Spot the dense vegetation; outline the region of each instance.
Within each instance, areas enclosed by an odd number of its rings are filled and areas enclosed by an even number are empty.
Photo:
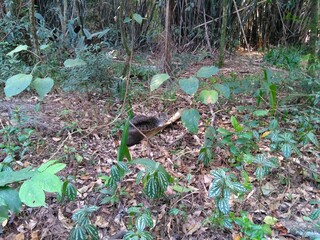
[[[320,111],[319,4],[317,0],[299,1],[207,1],[199,0],[135,1],[113,0],[69,1],[5,0],[0,6],[0,96],[0,238],[11,239],[247,239],[269,239],[278,237],[320,239]],[[128,148],[127,143],[132,116],[141,114],[151,116],[164,112],[170,117],[179,115],[179,120],[170,122],[154,137],[147,138],[140,144]]]

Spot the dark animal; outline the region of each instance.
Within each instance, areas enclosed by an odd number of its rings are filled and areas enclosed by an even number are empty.
[[[166,114],[162,114],[158,116],[150,116],[138,115],[134,117],[130,120],[129,133],[127,141],[127,146],[132,146],[136,144],[138,144],[146,137],[150,137],[154,135],[164,124],[167,117],[167,115]]]

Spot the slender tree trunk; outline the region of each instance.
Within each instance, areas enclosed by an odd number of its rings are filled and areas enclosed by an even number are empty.
[[[172,55],[171,54],[171,41],[172,43],[171,36],[171,22],[173,10],[173,4],[174,4],[173,0],[167,0],[166,5],[166,9],[165,28],[165,39],[164,46],[165,44],[164,50],[163,69],[164,71],[170,75],[172,71],[171,60]]]
[[[30,22],[31,32],[33,40],[33,45],[36,55],[40,56],[40,51],[38,37],[36,31],[35,15],[34,0],[30,0],[30,15],[29,13]]]
[[[222,9],[223,7],[223,11],[222,16],[223,14],[222,22],[221,33],[220,42],[219,59],[219,67],[221,67],[223,65],[224,61],[225,50],[226,42],[226,33],[227,23],[228,15],[227,11],[228,7],[228,0],[223,0],[222,5],[223,3]]]
[[[315,62],[315,58],[320,57],[318,56],[317,55],[317,35],[319,15],[319,1],[317,0],[311,0],[311,4],[310,21],[310,31],[311,29],[310,37],[309,48],[309,52],[311,56],[308,63],[310,65],[309,66]],[[310,70],[310,74],[314,76],[315,74],[313,70]]]

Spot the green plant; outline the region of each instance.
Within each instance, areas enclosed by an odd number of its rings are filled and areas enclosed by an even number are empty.
[[[100,178],[104,180],[105,180],[105,184],[106,188],[101,189],[101,193],[107,195],[101,200],[101,204],[110,203],[113,205],[119,202],[120,200],[120,196],[124,195],[128,195],[127,194],[121,186],[120,183],[124,176],[129,172],[130,172],[128,167],[126,163],[122,162],[119,162],[111,167],[110,176],[101,176]]]
[[[282,155],[286,158],[289,158],[292,154],[292,152],[294,152],[298,155],[300,155],[300,152],[298,148],[297,147],[297,142],[294,138],[294,137],[293,133],[289,132],[282,132],[278,130],[271,132],[270,137],[272,142],[270,145],[271,149],[274,150],[281,150]]]
[[[244,160],[246,155],[252,155],[252,151],[257,149],[257,144],[254,139],[254,135],[258,134],[253,130],[240,124],[234,116],[231,116],[231,124],[234,131],[232,132],[226,129],[219,127],[217,131],[221,137],[220,143],[227,146],[231,155],[230,161],[234,164],[242,164]]]
[[[73,227],[70,232],[68,239],[73,240],[80,240],[91,239],[96,240],[94,239],[99,239],[98,231],[96,227],[91,223],[90,219],[89,219],[93,212],[97,211],[100,208],[96,206],[84,206],[84,207],[73,214],[72,219],[74,224]]]
[[[248,218],[248,214],[246,212],[242,211],[240,217],[235,217],[233,221],[240,227],[240,231],[246,236],[240,239],[259,240],[268,239],[264,236],[267,235],[271,235],[271,230],[269,226],[270,225],[264,224],[261,225],[255,224]]]
[[[54,84],[54,80],[49,77],[42,78],[38,77],[39,73],[35,73],[34,74],[32,70],[30,74],[20,73],[14,75],[7,79],[6,81],[4,90],[7,97],[11,97],[19,94],[23,91],[30,87],[36,91],[39,96],[40,101],[41,99],[42,101],[46,94],[50,92]],[[32,54],[38,58],[41,58],[32,52],[27,49],[30,48],[26,45],[19,45],[13,50],[6,54],[9,57],[14,58],[15,54],[25,51]],[[37,65],[36,63],[33,68],[36,69]]]
[[[76,199],[77,195],[77,190],[71,182],[71,177],[67,177],[69,178],[63,182],[61,194],[58,194],[58,197],[59,201],[64,201],[62,200],[67,199],[69,201],[74,201]]]
[[[230,217],[231,213],[231,212],[227,215],[221,213],[221,211],[214,211],[212,215],[205,219],[204,223],[202,224],[208,224],[212,225],[216,227],[231,229],[233,228],[232,223],[232,218]]]
[[[12,164],[16,160],[22,160],[25,154],[29,149],[32,144],[31,138],[34,132],[34,130],[30,128],[23,127],[22,121],[19,110],[16,108],[13,120],[16,123],[13,125],[7,125],[5,126],[1,125],[3,129],[0,129],[0,133],[2,136],[2,143],[0,143],[0,152],[5,154],[4,162],[0,163],[0,167],[2,170],[6,169],[10,169]]]
[[[283,67],[287,69],[291,69],[298,68],[301,60],[301,51],[295,48],[284,48],[280,47],[282,48],[273,49],[269,50],[264,56],[264,61],[277,66],[278,67]]]
[[[313,211],[311,212],[310,216],[309,216],[311,220],[316,220],[317,222],[317,224],[320,228],[320,207],[317,208]],[[310,201],[310,204],[313,205],[318,205],[319,207],[320,201],[318,200],[314,200]]]
[[[232,193],[233,194],[240,195],[245,193],[248,190],[239,182],[238,182],[235,176],[231,174],[227,174],[227,171],[223,169],[218,169],[211,172],[211,173],[214,177],[214,179],[209,190],[209,197],[215,198],[214,199],[214,201],[217,207],[217,210],[223,214],[229,214],[230,210],[230,206],[229,201]]]
[[[146,170],[142,170],[137,174],[136,181],[138,184],[141,180],[142,181],[144,189],[145,194],[150,198],[153,198],[151,199],[162,197],[169,184],[173,182],[173,178],[169,174],[159,163],[154,161],[150,159],[136,159],[130,162],[133,164],[140,164],[144,166]]]
[[[259,107],[262,101],[266,102],[265,98],[264,100],[264,95],[268,95],[266,96],[269,97],[270,112],[271,115],[274,115],[276,110],[277,110],[277,87],[276,83],[280,82],[279,81],[279,80],[269,69],[265,69],[264,72],[264,78],[261,84],[261,86],[256,92],[254,95],[257,100],[257,106]]]
[[[278,165],[276,162],[277,159],[275,158],[268,159],[265,155],[261,154],[254,157],[252,162],[257,165],[257,167],[254,174],[258,180],[262,180],[265,176],[269,174],[270,170],[277,167]]]
[[[0,172],[0,224],[9,217],[8,212],[19,213],[21,207],[23,203],[30,207],[34,207],[45,206],[45,192],[55,192],[61,195],[62,187],[62,183],[59,177],[55,175],[58,172],[65,168],[66,164],[58,163],[55,159],[42,164],[38,169],[33,169],[29,167],[16,171],[13,170]]]
[[[198,162],[201,161],[203,161],[204,165],[207,166],[209,165],[213,158],[213,154],[212,149],[216,133],[214,128],[210,126],[206,129],[204,139],[204,143],[200,151],[198,158]]]
[[[153,228],[154,226],[152,218],[151,213],[149,210],[139,206],[135,207],[131,207],[128,209],[128,213],[130,217],[130,226],[133,230],[129,230],[124,236],[123,239],[126,240],[139,239],[144,240],[142,239],[149,240],[153,239],[153,238],[150,232],[146,231],[146,227]],[[136,218],[135,225],[133,225],[133,222],[135,216]]]
[[[171,208],[169,211],[169,215],[176,216],[176,217],[181,216],[183,220],[186,220],[187,219],[187,215],[186,211],[183,210],[179,208]],[[183,208],[183,206],[180,207]]]

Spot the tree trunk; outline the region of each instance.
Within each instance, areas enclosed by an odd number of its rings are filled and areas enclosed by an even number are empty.
[[[319,9],[318,0],[311,0],[310,24],[310,31],[311,29],[310,35],[309,48],[309,52],[311,56],[308,63],[310,65],[309,66],[313,64],[318,56],[317,55],[317,31],[319,16],[318,17],[319,13],[318,14]],[[314,70],[313,71],[311,67],[309,73],[313,76],[315,75]]]
[[[171,75],[172,71],[171,60],[172,55],[171,54],[172,50],[171,45],[172,40],[171,39],[171,22],[173,10],[173,4],[174,4],[173,0],[167,0],[166,4],[166,8],[165,27],[165,40],[164,45],[165,45],[164,49],[163,66],[163,71]]]
[[[228,0],[223,0],[222,5],[223,3],[222,9],[223,7],[223,11],[222,16],[223,14],[222,22],[221,33],[220,42],[219,59],[219,67],[221,67],[222,66],[224,62],[224,58],[226,42],[226,33],[227,23],[228,15],[227,11],[228,7]]]
[[[35,15],[34,0],[30,0],[30,11],[29,15],[30,21],[31,33],[33,41],[33,45],[36,55],[38,56],[40,55],[40,51],[38,37],[36,31]]]

